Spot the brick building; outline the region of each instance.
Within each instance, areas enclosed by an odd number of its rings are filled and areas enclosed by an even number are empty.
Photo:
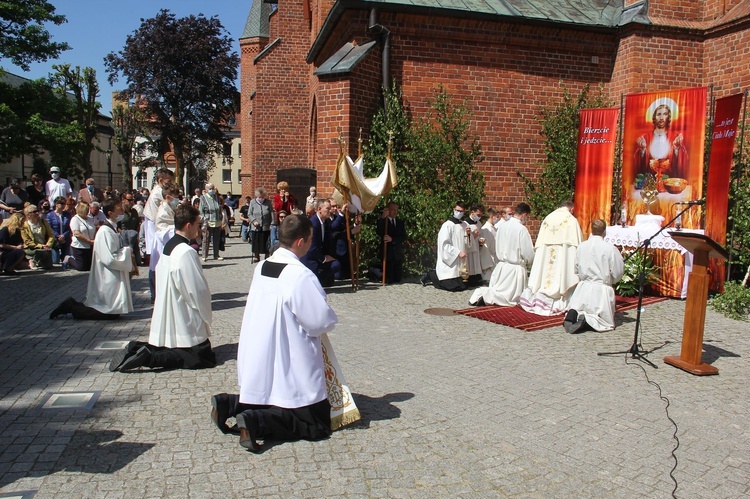
[[[523,200],[522,182],[515,173],[517,169],[534,178],[544,158],[537,109],[562,96],[561,82],[576,94],[585,84],[602,85],[612,100],[620,102],[620,94],[713,85],[713,97],[721,97],[750,88],[750,0],[500,0],[492,1],[388,0],[375,2],[360,0],[253,0],[241,43],[242,142],[243,154],[241,176],[244,195],[260,184],[270,189],[279,180],[288,180],[306,195],[306,186],[317,184],[321,194],[331,193],[330,180],[338,152],[336,140],[341,129],[354,155],[358,128],[367,131],[371,116],[380,104],[381,82],[393,79],[402,87],[404,100],[416,117],[424,110],[438,83],[456,97],[467,98],[474,128],[485,153],[486,202],[491,205],[510,204]]]

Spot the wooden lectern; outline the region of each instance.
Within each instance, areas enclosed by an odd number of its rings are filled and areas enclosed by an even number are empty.
[[[695,375],[709,375],[718,374],[718,369],[711,365],[702,362],[703,339],[707,301],[709,286],[709,276],[707,272],[709,257],[726,260],[730,257],[725,250],[708,236],[701,234],[670,231],[671,237],[693,255],[693,268],[689,276],[683,331],[683,338],[680,356],[668,356],[663,358],[666,363],[684,370]]]

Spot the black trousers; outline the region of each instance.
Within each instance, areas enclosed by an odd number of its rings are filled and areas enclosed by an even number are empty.
[[[217,364],[215,354],[211,348],[210,339],[192,347],[182,348],[155,347],[147,342],[135,341],[131,341],[127,346],[128,353],[127,357],[134,355],[140,348],[145,346],[149,352],[150,356],[143,367],[154,369],[199,369],[216,367]]]
[[[119,318],[121,314],[106,314],[75,300],[70,297],[69,301],[63,302],[66,305],[64,309],[61,313],[70,313],[77,320],[114,320]]]
[[[239,394],[226,395],[227,408],[229,417],[234,417],[240,413],[249,412],[254,416],[249,418],[257,427],[253,429],[255,436],[260,439],[271,439],[288,441],[301,440],[318,440],[331,436],[330,404],[327,398],[319,402],[299,408],[282,408],[277,406],[245,404],[239,403]]]
[[[428,276],[435,288],[453,292],[464,291],[466,288],[466,286],[461,278],[459,277],[441,280],[438,277],[434,269],[429,272]]]
[[[205,259],[208,255],[209,246],[212,246],[214,259],[216,259],[221,255],[219,255],[221,244],[221,237],[223,230],[219,227],[213,227],[207,226],[204,234],[203,247],[203,256]]]

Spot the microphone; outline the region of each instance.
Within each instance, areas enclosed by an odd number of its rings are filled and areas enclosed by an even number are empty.
[[[692,206],[693,205],[704,205],[705,203],[705,199],[702,199],[698,200],[693,200],[689,201],[677,202],[675,204]]]

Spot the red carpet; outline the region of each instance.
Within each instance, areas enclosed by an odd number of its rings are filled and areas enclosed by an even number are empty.
[[[551,327],[562,326],[564,314],[553,316],[541,316],[527,312],[519,306],[513,307],[505,307],[491,305],[480,307],[475,307],[453,311],[456,313],[512,327],[526,331],[534,331]],[[638,297],[626,297],[616,296],[616,311],[621,312],[637,308]],[[657,297],[643,296],[643,306],[667,300],[665,297]]]

